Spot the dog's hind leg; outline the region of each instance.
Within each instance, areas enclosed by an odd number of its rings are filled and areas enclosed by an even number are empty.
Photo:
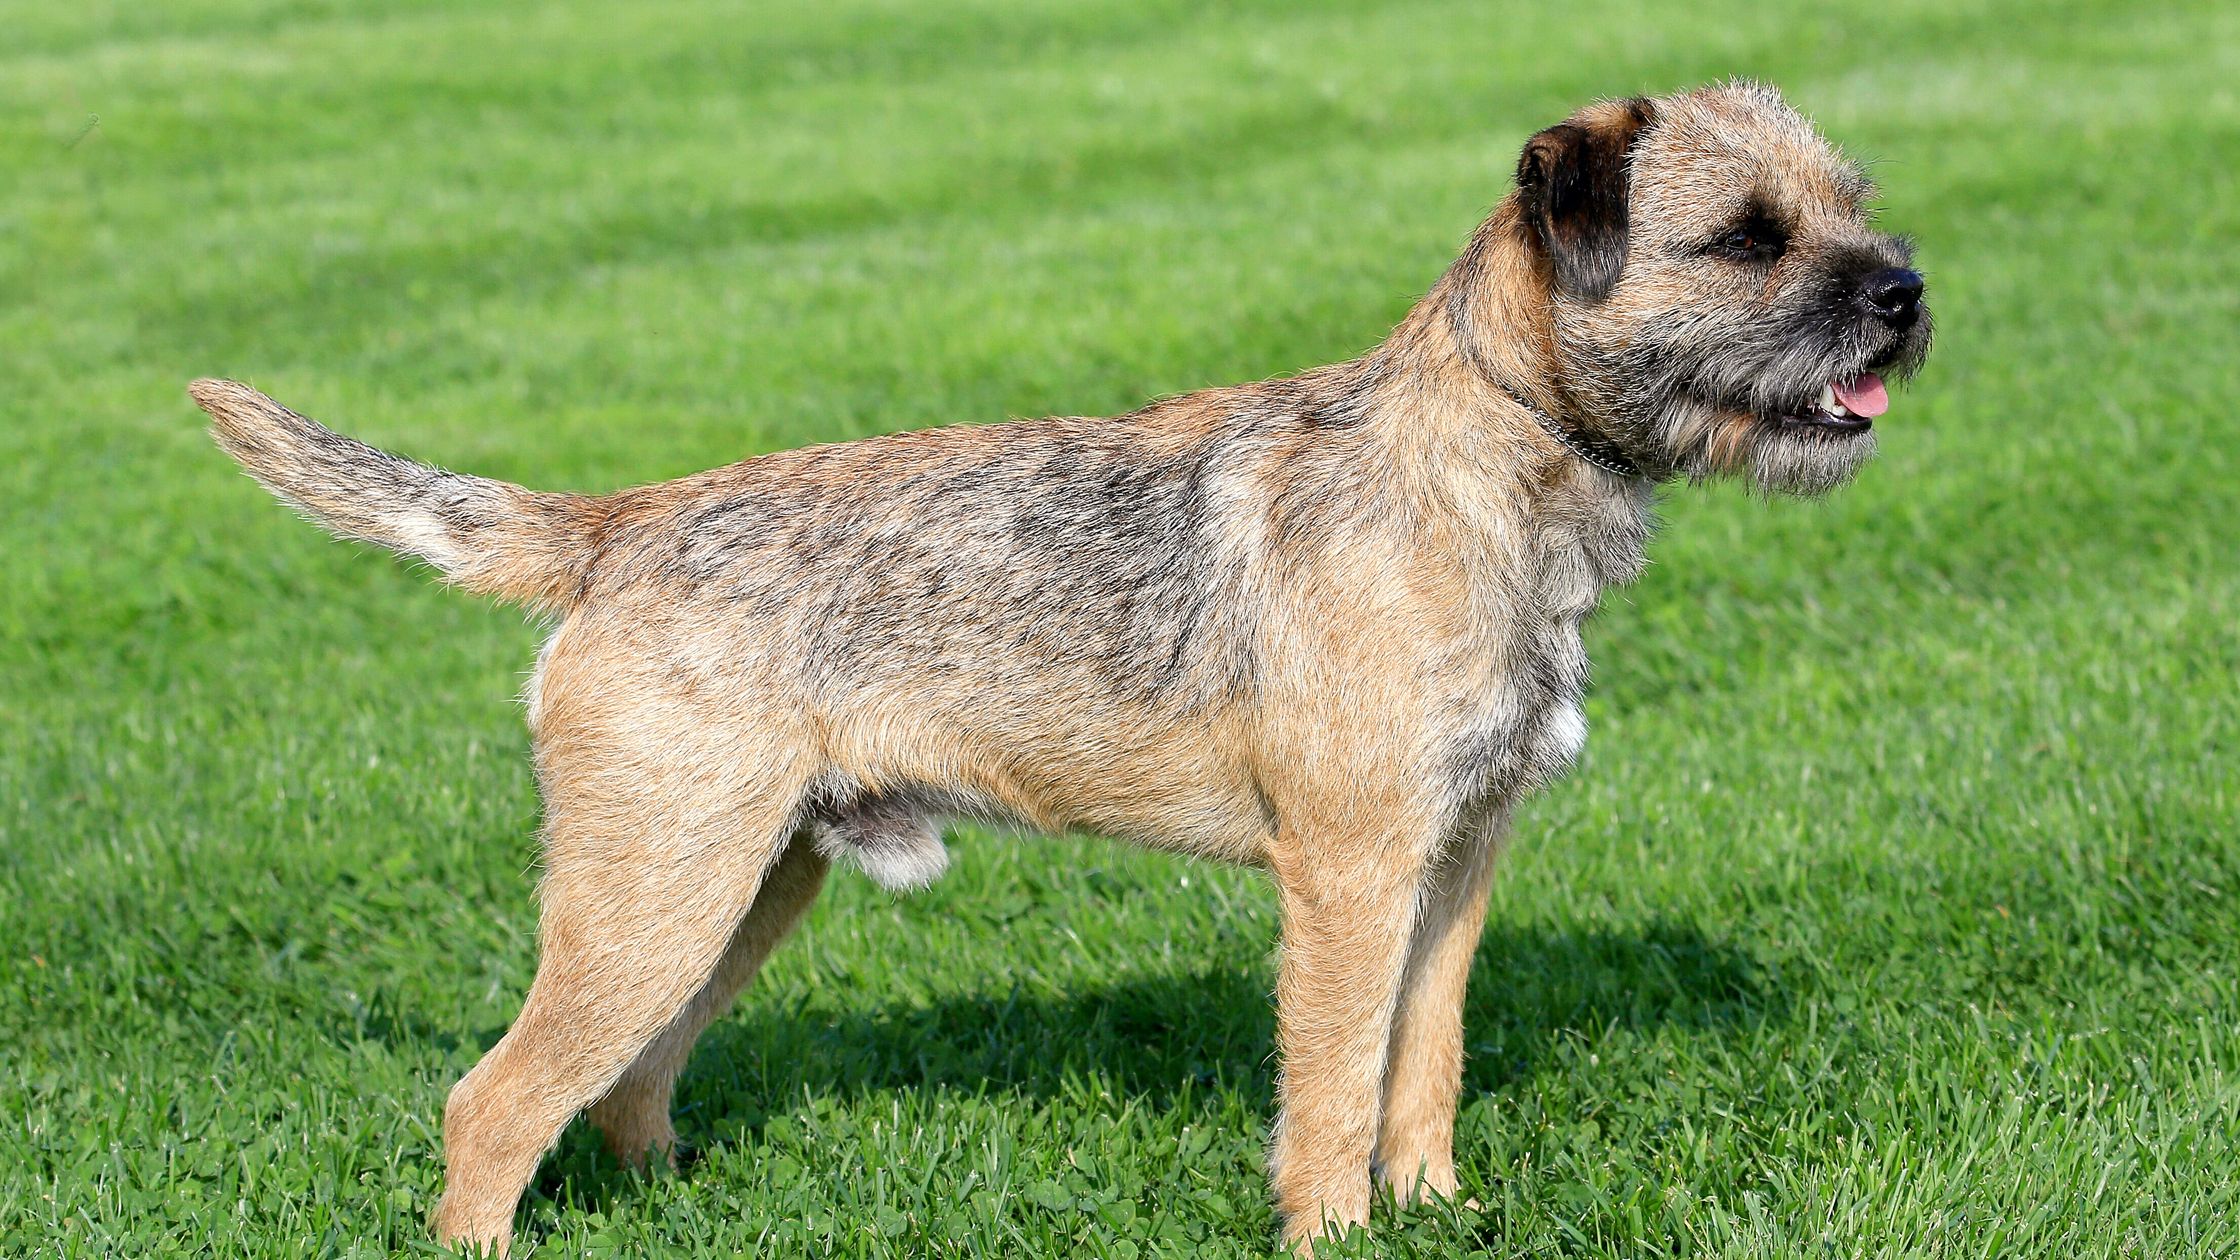
[[[435,1221],[439,1243],[506,1249],[516,1204],[542,1156],[574,1115],[605,1095],[714,977],[764,882],[795,833],[806,772],[784,749],[767,748],[759,781],[743,783],[734,768],[753,763],[736,743],[702,749],[643,735],[656,726],[605,713],[598,732],[572,729],[553,740],[551,723],[539,732],[548,814],[540,963],[520,1014],[502,1039],[452,1091],[444,1116],[447,1188]]]
[[[591,1108],[589,1117],[619,1160],[640,1168],[650,1159],[672,1159],[676,1140],[671,1114],[674,1085],[701,1033],[728,1009],[769,955],[797,925],[822,888],[829,865],[805,833],[797,836],[765,880],[712,976],[670,1024]]]

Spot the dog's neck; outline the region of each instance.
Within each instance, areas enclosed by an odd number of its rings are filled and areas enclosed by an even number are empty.
[[[1654,476],[1627,476],[1584,454],[1550,426],[1563,426],[1575,411],[1553,346],[1553,315],[1544,301],[1533,306],[1518,296],[1548,291],[1544,265],[1519,239],[1511,205],[1504,204],[1475,234],[1468,249],[1380,346],[1356,363],[1351,387],[1396,464],[1423,476],[1428,501],[1454,505],[1481,530],[1504,530],[1496,517],[1518,524],[1560,523],[1558,532],[1578,542],[1604,585],[1630,581],[1640,570],[1651,523]]]
[[[1486,427],[1513,434],[1524,419],[1569,455],[1611,476],[1661,479],[1671,473],[1647,454],[1612,441],[1569,387],[1564,364],[1556,352],[1556,328],[1551,287],[1554,281],[1546,260],[1530,243],[1513,197],[1503,203],[1474,233],[1467,247],[1379,351],[1429,372],[1458,379],[1475,396],[1467,407]]]

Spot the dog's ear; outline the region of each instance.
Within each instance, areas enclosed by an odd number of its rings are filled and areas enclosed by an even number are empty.
[[[1530,138],[1520,157],[1516,181],[1525,223],[1550,263],[1557,288],[1590,304],[1605,299],[1617,282],[1627,256],[1629,160],[1634,143],[1653,115],[1652,101],[1638,98],[1599,105]]]

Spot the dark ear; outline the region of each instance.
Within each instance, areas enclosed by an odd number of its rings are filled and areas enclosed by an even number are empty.
[[[1589,303],[1604,300],[1618,281],[1626,258],[1628,227],[1628,159],[1637,136],[1652,117],[1652,102],[1639,98],[1597,106],[1530,138],[1519,160],[1517,183],[1523,217],[1550,261],[1558,289]]]

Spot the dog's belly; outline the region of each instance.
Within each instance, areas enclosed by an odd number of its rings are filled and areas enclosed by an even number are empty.
[[[1035,722],[1002,720],[1002,715],[930,711],[930,704],[905,720],[889,709],[829,716],[831,774],[809,819],[822,852],[857,866],[881,885],[900,892],[929,884],[947,865],[940,832],[946,821],[962,820],[1041,834],[1094,833],[1169,852],[1245,865],[1262,862],[1273,823],[1266,802],[1240,758],[1240,742],[1218,714],[1137,714],[1132,724],[1071,713]],[[1127,741],[1112,740],[1111,731],[1136,726]]]
[[[962,820],[1042,832],[1092,831],[1163,850],[1243,864],[1255,863],[1264,851],[1267,831],[1252,819],[1228,819],[1234,812],[1216,797],[1195,802],[1166,801],[1169,806],[1194,805],[1201,822],[1197,827],[1176,824],[1172,809],[1133,815],[1108,808],[1096,811],[1103,818],[1087,817],[1062,825],[1038,824],[980,798],[929,789],[905,788],[818,808],[809,816],[809,830],[817,851],[829,860],[853,865],[885,890],[900,894],[924,889],[945,873],[949,860],[943,834],[947,824]]]

